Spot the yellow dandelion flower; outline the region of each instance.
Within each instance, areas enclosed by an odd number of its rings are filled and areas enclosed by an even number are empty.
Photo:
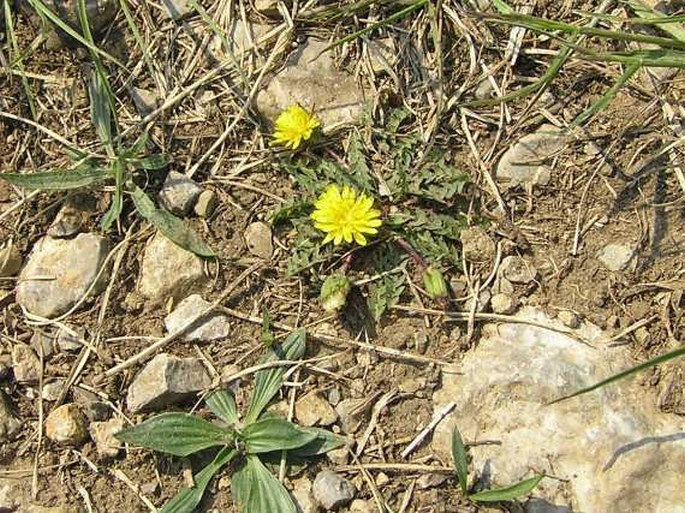
[[[330,185],[326,190],[314,203],[315,210],[310,216],[316,228],[326,233],[323,244],[332,241],[336,245],[344,241],[350,244],[353,240],[362,247],[368,243],[364,234],[376,234],[382,223],[380,219],[380,211],[373,208],[373,198],[369,197],[362,193],[357,196],[356,192],[350,187],[345,187],[341,190],[335,185]]]
[[[296,104],[291,106],[280,114],[275,122],[274,139],[274,144],[282,144],[295,150],[300,146],[302,142],[310,139],[315,129],[320,126],[319,122],[312,114],[308,112],[299,105]]]

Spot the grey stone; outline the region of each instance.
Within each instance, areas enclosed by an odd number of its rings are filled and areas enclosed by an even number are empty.
[[[568,310],[563,310],[558,313],[556,319],[567,327],[572,329],[576,329],[580,326],[581,322],[579,315],[572,311]]]
[[[154,357],[138,374],[129,388],[127,396],[127,407],[132,412],[159,409],[184,399],[197,392],[210,387],[212,383],[210,375],[200,360],[195,358],[180,358],[163,353]]]
[[[344,399],[337,404],[335,408],[337,414],[338,414],[340,422],[339,422],[342,432],[348,434],[354,434],[360,426],[365,414],[365,412],[359,409],[365,405],[366,401],[362,399]]]
[[[466,443],[473,440],[498,440],[498,445],[479,445],[471,447],[472,466],[481,474],[488,468],[492,486],[508,485],[531,475],[531,469],[552,474],[558,479],[544,479],[534,491],[536,498],[573,511],[646,511],[660,513],[683,511],[685,496],[682,477],[685,473],[685,448],[682,419],[657,412],[651,392],[636,382],[627,380],[551,406],[550,401],[590,385],[631,366],[629,351],[622,347],[611,348],[602,343],[608,336],[586,321],[578,332],[592,347],[564,334],[524,324],[508,323],[484,326],[481,339],[475,349],[466,354],[460,366],[460,374],[443,374],[442,387],[433,396],[436,412],[452,401],[457,402],[454,412],[439,424],[434,432],[432,448],[440,458],[450,459],[452,429],[457,424]],[[520,318],[547,324],[555,323],[544,314],[530,307],[517,313]]]
[[[308,478],[303,477],[293,481],[292,486],[293,485],[292,493],[298,513],[316,513],[319,508],[312,495],[312,483]]]
[[[169,171],[159,195],[161,203],[171,212],[180,216],[185,216],[191,211],[203,189],[196,183],[185,175],[175,171]]]
[[[123,429],[124,423],[122,419],[118,418],[103,422],[92,422],[89,427],[90,435],[96,445],[98,455],[102,458],[113,458],[118,455],[121,445],[115,434]]]
[[[465,258],[472,262],[489,262],[494,260],[496,255],[496,246],[494,241],[482,226],[472,226],[461,231],[460,238]]]
[[[625,270],[635,255],[637,249],[633,246],[628,244],[617,244],[613,243],[605,246],[597,253],[597,258],[608,270],[616,272]]]
[[[338,420],[338,415],[333,407],[316,391],[312,391],[300,398],[295,404],[295,416],[300,424],[308,427],[315,426],[328,426],[334,423]]]
[[[67,403],[53,410],[48,416],[45,423],[45,432],[47,437],[54,442],[65,445],[72,445],[77,446],[83,443],[88,437],[87,424],[87,420],[76,403]]]
[[[135,107],[141,117],[145,117],[153,112],[158,107],[159,101],[159,97],[156,91],[134,87],[131,87],[129,91]]]
[[[59,378],[44,384],[42,388],[41,395],[42,399],[49,402],[53,402],[57,400],[61,393],[65,383],[65,381],[63,378]]]
[[[95,283],[109,249],[109,242],[104,238],[92,233],[78,234],[74,239],[57,239],[47,236],[39,240],[34,246],[20,275],[16,296],[17,302],[33,314],[48,318],[59,316],[69,310],[84,296],[94,283],[93,293],[99,292],[103,279]]]
[[[61,352],[72,352],[80,350],[83,346],[82,341],[84,337],[75,332],[73,332],[63,328],[60,328],[57,335],[57,345]]]
[[[549,181],[549,169],[542,165],[562,150],[568,141],[568,137],[551,125],[543,125],[536,132],[526,135],[507,150],[498,163],[496,171],[496,178],[510,187],[521,185],[531,186],[536,185],[543,185]]]
[[[348,445],[344,445],[344,446],[331,450],[326,453],[327,458],[335,465],[345,465],[349,463],[351,449]]]
[[[165,8],[164,13],[168,19],[172,20],[177,21],[188,15],[194,11],[191,3],[187,0],[162,0],[162,4]]]
[[[306,109],[315,109],[314,113],[325,129],[357,121],[363,112],[364,105],[363,92],[352,75],[335,69],[331,52],[322,52],[328,44],[326,41],[309,38],[305,44],[293,55],[283,70],[279,72],[257,96],[256,103],[260,112],[268,118],[273,119],[293,104],[300,104]]]
[[[477,302],[476,303],[475,312],[484,312],[489,308],[492,296],[492,293],[487,289],[480,291]],[[471,296],[464,304],[464,311],[469,312],[472,310],[474,300]]]
[[[55,347],[56,343],[54,334],[38,329],[32,335],[30,342],[31,347],[38,356],[42,353],[43,357],[47,359],[55,353]]]
[[[329,470],[325,470],[318,473],[314,481],[312,488],[312,493],[316,501],[326,510],[333,510],[350,503],[355,498],[356,490],[352,483],[335,472]]]
[[[204,342],[226,338],[231,332],[231,325],[228,317],[218,312],[212,312],[196,322],[191,329],[187,330],[183,336],[184,339],[190,341],[199,341]],[[170,333],[176,332],[198,315],[205,311],[211,304],[203,299],[199,294],[193,294],[180,302],[176,307],[164,320],[167,331]]]
[[[537,269],[530,263],[521,257],[517,256],[508,256],[503,259],[500,265],[499,272],[500,276],[503,277],[513,283],[523,284],[527,284],[533,281],[537,275]]]
[[[245,231],[245,239],[248,250],[254,255],[265,260],[270,260],[273,254],[272,234],[271,229],[266,223],[257,221],[250,224]]]
[[[20,504],[20,500],[22,496],[22,493],[19,482],[15,479],[0,479],[0,513],[9,513],[15,511]]]
[[[474,97],[478,100],[488,99],[494,96],[495,90],[489,78],[485,78],[485,79],[479,82],[474,92]]]
[[[86,203],[77,198],[73,200],[67,200],[60,209],[47,231],[48,235],[54,238],[65,238],[73,236],[81,230],[86,220],[87,214]]]
[[[517,298],[509,294],[503,293],[498,293],[493,296],[491,300],[491,307],[493,312],[497,314],[501,314],[506,315],[513,313],[516,309],[518,305]]]
[[[21,253],[11,241],[0,250],[0,277],[10,277],[16,275],[21,268],[23,262],[23,258]]]
[[[18,383],[27,384],[37,383],[39,380],[41,369],[40,359],[31,348],[23,344],[15,344],[12,349],[12,366],[15,379]]]
[[[218,202],[216,193],[211,190],[205,190],[200,193],[197,199],[194,209],[195,214],[202,218],[207,218],[211,216],[216,208]]]
[[[14,439],[21,431],[23,424],[22,422],[14,413],[11,406],[10,401],[2,389],[0,389],[0,444]]]
[[[148,243],[145,249],[142,261],[138,290],[140,294],[155,304],[165,301],[170,298],[179,299],[181,295],[186,295],[192,287],[198,285],[206,279],[203,268],[203,261],[196,255],[178,246],[162,234],[158,232]]]
[[[78,404],[81,410],[86,416],[90,422],[101,421],[107,420],[110,415],[110,409],[107,404],[99,400],[99,397],[95,394],[78,386],[71,389],[74,401]]]
[[[436,473],[432,473],[423,473],[417,480],[417,487],[421,490],[423,490],[439,486],[445,482],[449,476],[444,474]]]

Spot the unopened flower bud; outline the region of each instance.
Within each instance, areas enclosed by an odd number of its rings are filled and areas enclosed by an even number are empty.
[[[322,305],[325,311],[330,312],[335,312],[343,308],[346,303],[348,293],[351,287],[351,283],[347,276],[339,274],[335,274],[326,278],[321,288],[320,297]]]
[[[428,267],[425,271],[423,276],[424,286],[427,293],[433,298],[445,297],[448,295],[447,286],[442,271],[432,267]]]

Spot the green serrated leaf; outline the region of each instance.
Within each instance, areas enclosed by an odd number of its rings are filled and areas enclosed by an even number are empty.
[[[463,497],[468,497],[468,487],[467,483],[468,477],[468,467],[466,449],[459,431],[455,425],[452,435],[452,445],[451,443],[452,456],[458,480]]]
[[[544,474],[540,474],[520,482],[511,486],[497,489],[486,490],[470,495],[468,498],[473,501],[480,502],[491,502],[510,501],[528,494],[532,491],[545,476]]]
[[[257,456],[247,455],[244,466],[234,473],[232,481],[232,494],[235,504],[242,513],[297,513],[297,510],[288,493],[283,486],[267,469]]]
[[[66,190],[86,187],[111,178],[111,176],[104,168],[93,167],[89,165],[83,165],[73,170],[64,171],[41,172],[28,174],[16,173],[0,173],[0,178],[16,186],[32,189],[51,190]]]
[[[235,436],[234,430],[218,426],[196,416],[182,413],[162,413],[136,426],[121,431],[115,435],[121,441],[163,452],[179,456],[186,456],[210,447],[233,444]]]
[[[329,451],[343,446],[346,442],[344,439],[327,430],[320,428],[301,428],[315,435],[314,439],[301,447],[288,451],[288,455],[305,458],[324,454]]]
[[[184,488],[165,504],[159,513],[192,513],[200,502],[209,483],[214,475],[220,471],[222,467],[228,463],[237,455],[237,451],[233,448],[225,447],[218,452],[213,461],[202,470],[194,476],[194,480],[195,486],[191,488]]]
[[[234,397],[231,393],[225,390],[219,390],[210,394],[206,400],[206,403],[212,412],[229,425],[236,425],[239,421],[239,416]]]
[[[245,418],[245,423],[249,424],[256,421],[264,409],[281,388],[282,384],[282,379],[285,372],[285,368],[279,367],[260,371],[256,373],[255,382],[255,388]],[[304,329],[299,329],[292,332],[284,341],[281,348],[272,347],[267,356],[262,360],[265,362],[281,359],[290,360],[295,360],[300,358],[304,354],[306,342],[306,333]]]
[[[131,195],[137,211],[147,220],[173,242],[183,248],[200,256],[207,257],[211,257],[215,256],[214,252],[208,246],[192,229],[185,224],[183,220],[175,216],[166,210],[157,208],[152,200],[147,196],[143,190],[134,185]]]
[[[372,286],[368,298],[367,303],[375,321],[379,321],[382,315],[391,307],[398,303],[401,296],[405,289],[405,278],[404,274],[387,274]]]
[[[294,424],[282,418],[267,418],[255,422],[248,425],[241,431],[240,435],[244,442],[247,453],[255,454],[283,450],[295,449],[303,446],[317,438],[317,434],[300,428]]]

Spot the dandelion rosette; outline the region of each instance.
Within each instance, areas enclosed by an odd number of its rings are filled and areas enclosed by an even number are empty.
[[[380,211],[373,208],[373,198],[369,197],[362,193],[358,195],[352,188],[348,187],[339,188],[335,185],[330,185],[326,190],[314,203],[315,210],[310,216],[316,228],[326,233],[323,244],[333,241],[334,245],[340,244],[343,240],[348,243],[355,242],[362,246],[368,244],[365,235],[372,235],[378,232],[378,228],[382,223],[380,219]]]
[[[290,107],[279,115],[275,122],[274,139],[274,144],[281,144],[295,150],[301,145],[303,141],[310,139],[315,129],[320,126],[319,122],[314,116],[299,105],[295,104]]]

